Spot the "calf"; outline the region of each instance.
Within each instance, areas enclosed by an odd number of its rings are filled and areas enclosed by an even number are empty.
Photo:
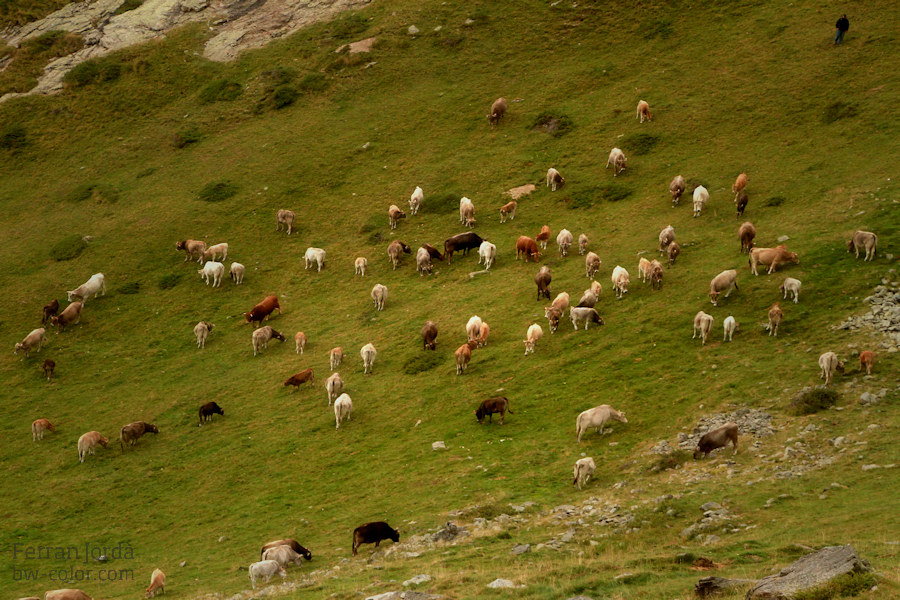
[[[549,241],[551,233],[550,227],[545,224],[535,238],[535,241],[539,243],[540,247],[545,250]]]
[[[224,411],[215,401],[206,403],[200,407],[198,412],[199,422],[199,427],[202,427],[203,422],[211,421],[214,414],[218,414],[224,417]]]
[[[837,355],[833,352],[826,352],[819,357],[818,362],[821,371],[820,378],[825,379],[825,385],[828,386],[832,381],[835,372],[844,373],[844,363],[838,359]]]
[[[224,261],[227,259],[227,253],[229,245],[226,243],[220,243],[209,247],[204,253],[204,260],[208,261],[212,260],[216,260],[217,255],[222,254],[221,260]]]
[[[292,386],[291,394],[292,393],[299,388],[301,384],[309,382],[311,388],[313,386],[315,381],[314,372],[312,368],[308,368],[293,375],[284,382],[283,387]]]
[[[276,310],[281,314],[281,309],[276,295],[271,295],[266,297],[263,301],[258,304],[248,313],[243,313],[245,318],[248,323],[255,323],[254,327],[258,327],[264,320],[268,320],[269,316]]]
[[[166,578],[163,572],[157,567],[152,573],[149,587],[145,591],[145,600],[158,595],[160,592],[165,593],[164,587]]]
[[[758,265],[770,265],[767,274],[772,274],[780,264],[791,262],[795,264],[800,264],[799,256],[795,253],[787,251],[786,246],[782,244],[774,248],[754,248],[749,251],[749,264],[754,275],[758,275],[757,268]]]
[[[377,356],[377,352],[373,344],[369,343],[361,348],[360,355],[364,364],[364,375],[372,372],[374,363]]]
[[[559,233],[556,239],[560,254],[564,257],[567,256],[569,249],[573,242],[573,234],[566,229],[562,229]]]
[[[40,352],[45,341],[46,330],[43,328],[38,328],[30,332],[21,343],[16,343],[14,347],[14,354],[18,355],[21,350],[24,354],[24,358],[28,358],[31,351],[37,348],[37,351]]]
[[[490,114],[488,116],[492,129],[495,127],[504,116],[508,106],[507,100],[502,97],[494,101],[492,105]]]
[[[82,435],[79,439],[77,445],[79,460],[82,464],[85,458],[88,453],[94,455],[95,446],[99,445],[105,448],[108,446],[109,439],[103,436],[97,431],[92,431]]]
[[[55,427],[47,418],[42,418],[35,420],[32,424],[33,441],[43,440],[45,430],[47,430],[55,432]]]
[[[865,249],[865,254],[864,261],[874,260],[877,253],[877,235],[871,232],[863,231],[856,231],[851,240],[847,241],[848,252],[854,252],[858,260],[860,249]]]
[[[365,276],[367,269],[367,259],[364,257],[357,257],[354,264],[355,266],[355,275]]]
[[[534,353],[536,344],[542,337],[543,331],[540,325],[535,323],[528,328],[526,335],[526,340],[522,340],[525,344],[525,353],[526,357],[530,353]],[[551,327],[551,332],[554,330]],[[558,323],[558,316],[557,321]]]
[[[417,252],[416,260],[417,266],[417,271],[422,276],[427,273],[427,274],[432,275],[433,267],[430,255],[426,249],[420,247]]]
[[[714,319],[711,315],[709,315],[702,311],[700,311],[694,316],[693,327],[693,332],[692,339],[695,339],[699,335],[702,340],[702,344],[705,345],[711,330]]]
[[[406,213],[400,210],[398,206],[391,204],[388,210],[390,230],[396,229],[398,225],[400,220],[406,218]]]
[[[198,348],[205,349],[205,343],[209,334],[214,329],[214,324],[200,321],[194,328],[193,332],[196,338]]]
[[[283,580],[287,578],[287,574],[283,567],[276,561],[272,560],[267,560],[254,563],[249,566],[248,571],[252,589],[255,589],[257,579],[262,578],[263,582],[267,583],[273,575],[277,574],[281,576]]]
[[[381,284],[376,284],[373,288],[370,294],[372,300],[373,300],[376,311],[383,311],[385,301],[388,297],[388,288]]]
[[[269,341],[274,338],[284,342],[286,337],[269,326],[264,326],[253,331],[252,338],[252,344],[254,355],[255,356],[262,352],[262,349],[267,349],[268,340]]]
[[[579,322],[584,322],[584,329],[587,330],[590,323],[597,323],[604,326],[604,322],[597,311],[593,308],[583,307],[572,307],[570,310],[570,319],[576,331],[577,331]]]
[[[860,370],[865,368],[867,375],[871,375],[872,368],[874,367],[875,353],[871,351],[864,351],[859,354],[860,364]]]
[[[496,397],[482,401],[478,408],[474,412],[479,424],[482,424],[485,416],[489,417],[489,422],[492,422],[492,415],[496,413],[500,413],[500,425],[503,425],[506,412],[514,414],[509,407],[509,400],[505,397]]]
[[[563,187],[565,183],[565,179],[561,175],[557,169],[551,167],[548,171],[546,177],[546,183],[547,187],[551,187],[551,191],[555,192],[557,189]]]
[[[289,236],[292,232],[292,229],[295,218],[295,213],[290,210],[282,209],[277,211],[276,216],[276,231],[279,231],[283,225],[284,226]]]
[[[613,284],[613,288],[616,293],[617,298],[622,299],[624,295],[628,291],[627,289],[629,282],[629,275],[626,269],[617,265],[613,271],[611,279]]]
[[[792,295],[794,303],[798,303],[799,294],[802,284],[800,280],[788,277],[784,281],[780,287],[780,290],[783,294],[783,298],[784,300],[788,299],[788,295]]]
[[[263,546],[260,552],[261,557],[264,552],[270,548],[278,546],[288,546],[295,552],[302,556],[305,560],[310,561],[312,560],[312,555],[310,551],[301,545],[294,539],[287,538],[285,539],[273,541],[268,543]]]
[[[579,251],[580,255],[584,255],[587,251],[587,247],[589,242],[589,238],[585,234],[581,233],[578,240],[579,247]]]
[[[303,559],[302,555],[295,551],[290,547],[286,545],[279,545],[268,548],[262,552],[262,560],[273,560],[279,563],[280,566],[285,567],[291,564],[302,566]]]
[[[534,279],[537,289],[537,299],[539,302],[543,295],[549,301],[551,294],[549,287],[552,278],[549,267],[543,265],[539,270]]]
[[[434,351],[436,348],[436,338],[438,334],[438,328],[434,322],[429,320],[424,325],[421,331],[421,335],[423,342],[423,349],[429,349]]]
[[[673,266],[676,260],[680,253],[680,246],[677,242],[673,242],[668,246],[667,251],[668,265],[669,267]]]
[[[500,223],[504,223],[509,219],[514,219],[516,211],[517,205],[517,201],[511,201],[503,205],[500,209]]]
[[[471,357],[471,353],[477,346],[477,341],[471,341],[459,347],[454,353],[456,365],[456,374],[461,375],[466,369]]]
[[[617,148],[613,148],[610,153],[606,167],[607,169],[610,165],[614,165],[614,176],[617,176],[621,171],[625,169],[625,164],[627,160],[621,149]]]
[[[308,341],[306,336],[304,332],[297,332],[294,337],[295,341],[295,353],[303,354]]]
[[[577,485],[579,492],[582,488],[594,474],[596,467],[594,460],[590,457],[584,457],[575,462],[573,486]]]
[[[637,106],[637,111],[636,118],[640,118],[640,123],[643,123],[646,118],[647,122],[651,121],[651,117],[649,105],[645,100],[640,100]]]
[[[370,522],[356,528],[353,533],[352,552],[353,556],[358,555],[358,548],[363,544],[374,543],[377,549],[381,541],[389,539],[395,543],[399,543],[399,532],[390,527],[386,522]]]
[[[735,202],[737,209],[736,219],[743,216],[746,207],[749,202],[749,198],[746,192],[741,192],[737,197]]]
[[[487,345],[487,341],[490,332],[490,328],[487,322],[483,322],[481,327],[480,334],[476,341],[478,349]]]
[[[734,332],[739,329],[739,325],[736,321],[733,316],[729,316],[723,321],[724,332],[724,336],[723,341],[732,341],[733,336]]]
[[[783,319],[783,311],[781,310],[778,301],[770,309],[768,312],[768,324],[766,328],[769,332],[769,336],[773,335],[777,338],[777,329]]]
[[[185,262],[193,259],[196,254],[198,263],[203,263],[204,254],[207,248],[206,243],[202,241],[190,240],[186,240],[184,241],[176,242],[176,250],[182,250],[186,253]]]
[[[331,406],[334,400],[340,396],[343,392],[343,381],[339,374],[335,372],[325,380],[325,386],[328,398],[328,406]]]
[[[120,431],[120,447],[123,452],[127,445],[134,446],[137,440],[142,437],[145,433],[159,434],[159,428],[153,424],[140,421],[123,426]]]
[[[459,251],[466,255],[470,249],[478,249],[484,240],[474,232],[466,232],[451,237],[445,240],[444,249],[445,247],[445,254],[449,266],[453,253]]]
[[[753,239],[755,238],[756,232],[755,228],[751,222],[744,222],[740,227],[738,232],[741,245],[741,252],[743,253],[745,249],[749,253],[753,246]]]
[[[475,225],[475,220],[474,216],[475,212],[475,208],[473,203],[468,197],[463,197],[460,201],[459,214],[460,212],[460,222],[473,229]]]
[[[403,254],[411,254],[411,247],[399,240],[394,240],[388,245],[387,252],[390,261],[392,262],[394,271],[400,264],[401,260]]]
[[[62,331],[70,324],[79,324],[81,316],[83,304],[79,300],[70,304],[57,316],[51,317],[51,325],[55,325],[58,326],[57,334]]]
[[[415,216],[416,215],[424,200],[424,193],[421,187],[417,186],[411,195],[409,202],[411,215]]]
[[[747,184],[748,180],[746,173],[741,173],[736,179],[732,187],[732,191],[735,195],[735,199],[737,202],[738,197],[744,190]]]
[[[737,271],[733,269],[724,271],[711,280],[710,285],[710,291],[709,295],[714,306],[717,306],[719,297],[724,291],[724,298],[727,298],[733,290],[739,289],[736,283],[736,279]]]
[[[599,270],[601,262],[598,255],[592,251],[587,253],[585,260],[586,274],[588,278],[593,280],[595,276]]]
[[[46,358],[42,366],[45,375],[49,381],[51,380],[53,375],[56,364],[52,359]]]
[[[71,302],[75,299],[81,300],[85,304],[88,297],[93,294],[96,299],[102,290],[104,297],[106,292],[104,275],[101,273],[97,273],[86,282],[74,290],[67,292],[68,301]]]
[[[243,281],[245,271],[245,267],[241,263],[233,262],[230,267],[229,274],[232,279],[235,283],[235,285],[240,285]]]
[[[686,187],[686,184],[684,179],[680,174],[674,178],[670,184],[669,189],[672,196],[672,202],[673,206],[678,205]]]
[[[650,261],[643,257],[639,259],[638,271],[640,280],[641,279],[645,284],[649,279]]]
[[[59,307],[59,302],[55,299],[49,303],[42,308],[42,324],[46,324],[53,316],[57,315]]]
[[[494,263],[497,253],[497,249],[495,245],[487,241],[483,241],[479,248],[479,263],[483,262],[485,266],[485,270],[490,270]]]
[[[222,278],[224,277],[225,268],[223,263],[212,261],[205,262],[203,269],[197,271],[208,285],[210,282],[211,277],[213,282],[213,287],[220,287]]]
[[[334,411],[336,423],[336,430],[338,430],[344,419],[349,420],[351,419],[350,414],[353,408],[351,399],[349,395],[343,392],[334,402]]]
[[[317,272],[321,271],[324,265],[326,254],[324,249],[309,247],[304,254],[305,270],[309,269],[313,265],[317,266]]]
[[[738,425],[732,422],[729,422],[722,426],[703,435],[700,439],[693,455],[695,460],[700,458],[701,455],[708,457],[709,453],[719,448],[726,447],[729,441],[733,444],[733,454],[737,454],[738,444]]]
[[[527,263],[529,258],[533,258],[536,263],[540,255],[537,243],[535,240],[526,236],[520,236],[517,241],[516,246],[516,257],[517,261],[522,256]]]
[[[592,427],[602,435],[605,423],[611,420],[628,423],[624,412],[617,411],[608,405],[604,404],[580,413],[576,420],[576,430],[578,443],[580,443],[582,436],[588,429]]]
[[[329,362],[331,370],[334,370],[342,363],[344,355],[343,354],[342,347],[334,347],[329,353]]]
[[[703,186],[701,185],[696,187],[693,193],[693,215],[696,219],[700,215],[703,208],[709,199],[709,191]]]
[[[651,285],[651,289],[661,289],[663,276],[663,271],[662,264],[657,260],[653,260],[650,265],[649,274]]]
[[[545,317],[548,319],[550,332],[553,333],[557,330],[559,325],[559,321],[562,316],[562,311],[555,309],[551,308],[545,312]]]

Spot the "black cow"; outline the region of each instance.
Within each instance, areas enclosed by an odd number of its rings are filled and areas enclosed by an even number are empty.
[[[210,402],[201,406],[199,410],[199,418],[200,422],[199,426],[202,426],[203,422],[212,420],[212,414],[218,414],[224,416],[224,410],[218,406],[216,402]]]
[[[500,424],[503,424],[506,412],[514,414],[509,408],[509,400],[505,397],[496,397],[490,399],[484,400],[479,407],[474,413],[479,423],[482,423],[485,416],[489,416],[489,421],[492,421],[492,415],[499,412],[501,416]]]
[[[445,255],[449,265],[454,252],[460,251],[467,255],[470,249],[478,249],[484,240],[478,234],[471,232],[467,232],[453,236],[445,241]]]
[[[262,556],[266,550],[277,546],[284,545],[288,546],[297,553],[301,555],[305,560],[310,561],[312,560],[312,555],[310,551],[301,545],[294,539],[286,538],[288,539],[279,540],[267,543],[262,548],[260,552],[260,560],[262,560]]]
[[[352,553],[355,557],[360,544],[375,543],[376,549],[382,540],[389,539],[396,543],[399,542],[399,533],[388,525],[386,522],[371,522],[355,528],[353,535]]]

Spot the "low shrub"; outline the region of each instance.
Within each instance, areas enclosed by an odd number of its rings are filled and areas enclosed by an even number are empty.
[[[188,128],[174,134],[172,141],[172,145],[177,148],[183,148],[189,145],[199,142],[202,138],[202,136],[198,129],[194,128]]]
[[[238,187],[228,181],[223,182],[212,182],[203,187],[198,195],[199,200],[210,202],[218,202],[226,200],[234,196],[237,192]]]
[[[534,131],[539,131],[544,133],[548,133],[554,137],[562,137],[571,131],[575,126],[571,118],[564,114],[549,112],[545,112],[537,116],[532,123],[529,128]]]
[[[26,146],[28,142],[26,129],[20,125],[10,125],[3,129],[2,133],[0,133],[0,148],[14,152]]]
[[[223,101],[232,101],[237,99],[243,92],[242,86],[237,82],[227,79],[219,79],[207,85],[199,94],[199,98],[202,103],[207,104]]]
[[[436,352],[428,351],[421,351],[406,361],[403,367],[403,372],[408,375],[413,375],[431,370],[443,363],[443,357]]]
[[[667,454],[661,455],[651,462],[650,467],[650,471],[655,472],[659,472],[674,468],[684,464],[692,458],[692,453],[688,451],[679,449]]]
[[[633,193],[633,190],[626,186],[615,183],[611,183],[587,188],[576,189],[568,195],[560,198],[560,202],[564,203],[570,209],[587,209],[602,201],[615,202],[626,199]]]
[[[836,598],[856,597],[869,590],[879,582],[873,573],[851,573],[836,578],[817,588],[795,592],[792,597],[796,600],[829,600]]]
[[[622,147],[625,151],[627,155],[643,156],[652,151],[659,141],[659,136],[645,133],[639,133],[623,138]]]
[[[121,294],[131,295],[139,293],[140,289],[140,282],[127,282],[120,286],[116,291]]]
[[[325,75],[321,73],[310,73],[302,78],[297,85],[298,90],[305,93],[323,92],[328,86],[328,81]]]
[[[793,415],[797,416],[813,414],[826,409],[836,404],[840,398],[839,393],[834,389],[823,387],[803,388],[792,401],[788,408],[788,412]]]
[[[339,40],[346,40],[355,36],[367,30],[369,26],[368,20],[357,13],[351,13],[344,17],[331,22],[328,30],[332,38]]]
[[[71,202],[81,202],[89,199],[101,204],[111,204],[117,202],[118,198],[118,191],[110,185],[96,182],[87,182],[79,185],[74,188],[65,196],[64,200]]]
[[[79,256],[87,246],[87,241],[86,243],[81,235],[72,234],[59,241],[50,248],[50,255],[54,260],[59,261],[71,260]]]
[[[93,84],[99,84],[111,82],[117,80],[121,74],[121,65],[115,59],[108,57],[103,57],[86,61],[76,66],[63,77],[63,82],[68,86],[74,88],[81,88]]]
[[[157,286],[163,290],[174,288],[179,282],[182,278],[183,275],[180,273],[171,273],[163,276],[160,280]]]
[[[295,86],[285,84],[287,85],[281,85],[275,88],[272,95],[273,104],[276,109],[280,109],[289,106],[296,100],[299,95],[299,93]]]

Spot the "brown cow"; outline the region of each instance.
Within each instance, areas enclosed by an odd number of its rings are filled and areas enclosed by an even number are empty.
[[[668,265],[669,267],[673,266],[676,260],[680,253],[681,249],[679,243],[672,241],[674,242],[670,243],[667,249]]]
[[[471,354],[473,349],[477,348],[477,340],[472,340],[461,346],[455,351],[456,373],[458,375],[462,374],[466,369],[468,364],[471,359]]]
[[[43,440],[44,432],[47,430],[55,432],[55,426],[46,418],[36,419],[32,424],[33,441]]]
[[[489,422],[492,422],[492,415],[496,413],[500,413],[500,425],[503,425],[506,412],[514,414],[509,407],[509,400],[505,397],[496,397],[482,401],[480,405],[474,412],[477,419],[481,425],[485,416],[489,416]]]
[[[758,275],[757,268],[758,265],[771,265],[767,273],[772,274],[780,264],[791,262],[795,264],[799,264],[800,260],[797,254],[792,252],[787,251],[786,246],[783,244],[773,248],[754,248],[750,250],[749,264],[754,275]]]
[[[105,448],[107,447],[109,440],[97,431],[92,431],[82,435],[79,439],[77,445],[79,460],[83,463],[87,454],[94,455],[94,450],[97,445],[99,445]]]
[[[424,349],[436,350],[436,338],[438,334],[438,330],[436,324],[432,321],[428,320],[424,325],[421,331]]]
[[[254,327],[261,325],[264,320],[268,320],[269,316],[276,310],[281,314],[281,308],[279,304],[277,296],[271,295],[266,297],[263,301],[258,304],[249,312],[244,314],[245,318],[248,323],[255,323]]]
[[[145,591],[145,600],[149,600],[151,597],[155,597],[161,590],[164,595],[165,593],[165,582],[166,578],[164,574],[160,569],[156,568],[151,575],[151,581],[149,586]]]
[[[545,266],[542,266],[535,277],[534,280],[537,287],[537,299],[539,302],[543,295],[549,301],[551,297],[551,293],[549,286],[552,278],[549,267]]]
[[[45,595],[44,600],[93,600],[86,593],[79,589],[61,589],[57,590],[51,590],[46,592]]]
[[[193,260],[195,254],[198,256],[197,262],[203,263],[204,254],[207,249],[206,243],[202,241],[188,240],[176,242],[176,249],[185,251],[186,254],[185,261]]]
[[[295,552],[302,556],[306,561],[311,561],[312,557],[311,551],[301,545],[294,539],[287,538],[285,539],[273,541],[266,544],[262,548],[260,554],[261,559],[266,550],[270,549],[270,548],[282,545],[290,547]]]
[[[743,216],[746,207],[749,201],[749,198],[746,192],[740,192],[738,196],[735,201],[737,208],[737,213],[736,218],[739,218]]]
[[[769,332],[769,336],[773,335],[777,338],[777,329],[783,319],[783,311],[780,309],[779,302],[776,302],[770,309],[768,312],[768,318],[769,322],[766,328]]]
[[[511,201],[504,205],[500,209],[500,223],[504,223],[508,219],[514,219],[517,207],[517,201]]]
[[[540,245],[542,249],[546,249],[551,233],[550,227],[544,224],[534,240]]]
[[[739,195],[745,188],[747,184],[748,180],[746,173],[741,173],[736,179],[736,180],[732,187],[732,191],[735,195],[735,200],[737,200]]]
[[[753,247],[753,240],[756,235],[756,230],[752,223],[748,221],[743,223],[740,227],[738,232],[741,245],[741,252],[743,253],[746,248],[748,254]]]
[[[508,107],[507,99],[501,97],[494,101],[491,108],[491,112],[488,116],[492,128],[503,118]]]
[[[645,119],[649,122],[651,119],[651,115],[648,101],[640,100],[637,106],[636,118],[640,118],[640,123],[643,123]]]
[[[389,222],[391,230],[396,229],[401,219],[405,219],[407,217],[406,213],[401,210],[398,206],[391,204],[388,210],[389,216]]]
[[[51,317],[51,325],[55,325],[58,326],[57,334],[70,324],[78,324],[80,321],[83,305],[82,301],[75,301],[70,304],[57,316]]]
[[[218,414],[224,416],[224,410],[215,402],[208,402],[200,407],[198,414],[200,423],[197,425],[202,427],[203,421],[211,421],[214,414]]]
[[[374,543],[377,549],[381,541],[389,539],[396,543],[399,543],[399,532],[390,527],[386,522],[370,522],[356,528],[353,533],[352,554],[356,557],[359,546],[363,544]]]
[[[299,389],[300,385],[309,381],[311,388],[315,381],[314,373],[312,368],[308,368],[295,374],[285,381],[283,385],[286,386],[293,386],[291,393],[292,393],[297,389]]]
[[[393,269],[396,269],[400,264],[402,254],[411,254],[411,247],[399,240],[394,240],[388,245],[387,252],[389,259],[393,265]]]
[[[422,246],[428,253],[431,258],[443,261],[444,256],[440,253],[438,249],[431,245],[425,242]]]
[[[134,446],[137,440],[146,433],[150,433],[159,434],[159,429],[155,425],[141,421],[128,424],[122,427],[120,431],[120,445],[123,452],[125,449],[126,445]]]
[[[538,250],[537,242],[533,239],[526,236],[520,236],[517,241],[516,246],[517,261],[522,255],[527,263],[529,257],[533,258],[535,262],[537,262],[541,254]]]
[[[738,425],[732,422],[729,422],[722,426],[703,435],[700,439],[697,447],[694,452],[694,460],[699,459],[701,455],[708,457],[709,453],[719,448],[726,447],[729,441],[732,443],[735,455],[738,449]]]
[[[55,369],[56,363],[51,358],[46,358],[42,366],[45,375],[48,381],[51,381]]]
[[[454,252],[460,251],[466,256],[471,249],[478,249],[484,240],[477,234],[473,232],[466,232],[451,237],[445,240],[445,256],[449,265]]]
[[[672,198],[672,205],[678,205],[683,194],[686,188],[686,183],[682,175],[677,175],[672,181],[669,188]]]
[[[860,364],[860,370],[865,368],[867,375],[871,375],[872,368],[874,367],[875,353],[871,351],[864,351],[859,354]]]
[[[42,324],[45,324],[52,317],[57,315],[59,307],[59,302],[55,299],[43,307],[42,312]]]
[[[653,260],[650,264],[650,271],[649,273],[651,285],[651,289],[661,289],[663,276],[663,271],[661,263],[657,260]]]

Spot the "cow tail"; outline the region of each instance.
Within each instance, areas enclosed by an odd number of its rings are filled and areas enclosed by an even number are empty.
[[[736,280],[735,279],[734,285],[736,290],[739,290]]]

